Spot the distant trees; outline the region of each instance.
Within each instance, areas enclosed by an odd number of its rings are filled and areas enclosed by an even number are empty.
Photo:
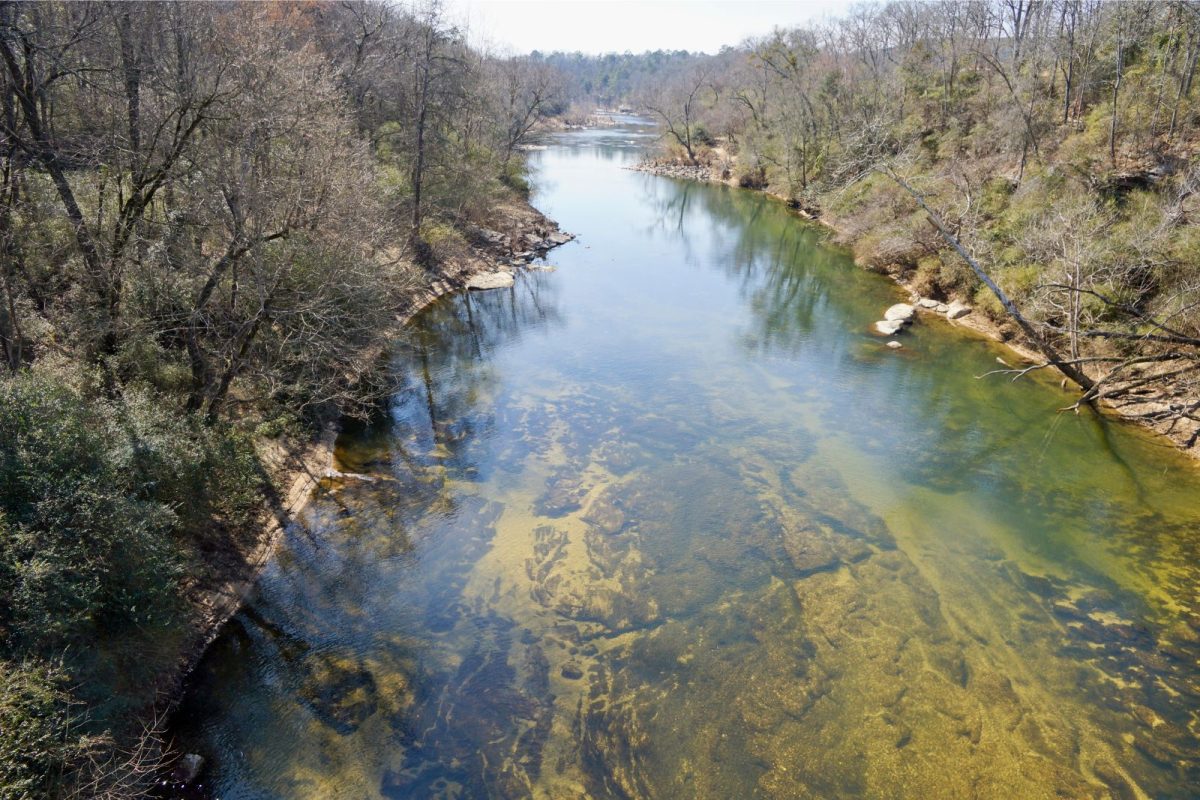
[[[567,95],[572,99],[604,107],[614,107],[622,103],[629,103],[642,94],[658,85],[665,76],[704,58],[686,51],[664,51],[660,50],[641,54],[613,53],[597,56],[561,52],[541,53],[535,50],[530,56],[531,60],[548,65],[563,77]]]
[[[539,123],[564,109],[566,98],[563,75],[559,71],[545,63],[526,56],[491,59],[485,64],[485,72],[495,110],[494,116],[499,123],[498,138],[501,143],[502,163],[506,169],[519,145],[523,144]]]
[[[696,151],[701,142],[703,128],[701,121],[706,105],[716,103],[716,93],[710,78],[712,67],[702,63],[684,68],[665,78],[658,84],[641,95],[639,99],[640,106],[652,113],[661,123],[669,136],[684,149],[689,163],[696,163]]]

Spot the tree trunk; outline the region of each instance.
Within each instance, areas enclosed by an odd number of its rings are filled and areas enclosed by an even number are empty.
[[[425,138],[429,104],[429,98],[436,32],[433,27],[435,21],[431,19],[428,28],[424,34],[424,49],[422,55],[422,60],[418,66],[418,83],[416,95],[415,148],[412,176],[413,195],[410,238],[415,242],[419,241],[422,216],[422,195],[425,164]]]
[[[942,237],[964,260],[976,275],[989,289],[1025,334],[1029,340],[1058,371],[1087,391],[1094,388],[1094,382],[1075,365],[1063,360],[1052,346],[1044,339],[1024,316],[1015,304],[966,250],[959,240],[952,233],[941,218],[926,202],[923,196],[901,178],[889,170],[878,169],[906,191],[920,205]]]
[[[1184,60],[1184,66],[1179,77],[1179,85],[1172,111],[1168,134],[1168,140],[1173,141],[1177,127],[1179,110],[1182,101],[1190,92],[1191,85],[1197,62],[1197,57],[1200,52],[1200,35],[1194,31],[1189,31],[1188,50]]]
[[[1109,141],[1110,161],[1114,168],[1116,164],[1115,147],[1118,122],[1118,103],[1119,91],[1122,80],[1123,62],[1123,55],[1124,49],[1122,32],[1119,19],[1116,46],[1117,54],[1116,73],[1113,85],[1111,104],[1112,105]]]

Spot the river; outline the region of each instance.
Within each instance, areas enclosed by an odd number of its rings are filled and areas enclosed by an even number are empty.
[[[579,238],[550,254],[556,270],[521,273],[514,288],[445,297],[420,314],[395,346],[394,366],[405,385],[374,424],[348,428],[337,443],[338,468],[368,477],[328,483],[199,668],[176,723],[184,747],[207,755],[206,782],[216,798],[969,798],[1179,798],[1200,796],[1200,476],[1170,445],[1127,424],[1055,411],[1071,400],[1050,378],[984,377],[1002,351],[941,319],[921,318],[893,352],[869,329],[902,293],[885,278],[862,271],[817,228],[760,194],[627,171],[653,137],[634,127],[560,134],[534,156],[536,205]]]

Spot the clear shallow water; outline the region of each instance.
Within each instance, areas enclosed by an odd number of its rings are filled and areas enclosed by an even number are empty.
[[[925,318],[893,353],[868,328],[899,295],[887,280],[863,272],[779,204],[754,194],[628,172],[646,135],[632,129],[566,134],[538,156],[537,205],[580,238],[551,254],[558,271],[523,274],[513,289],[445,298],[416,318],[394,359],[407,384],[375,425],[348,430],[339,441],[339,468],[372,478],[330,484],[289,537],[248,604],[206,656],[177,723],[185,746],[210,757],[208,780],[219,798],[632,797],[1184,798],[1200,795],[1200,512],[1198,471],[1163,444],[1125,425],[1054,413],[1068,398],[1051,382],[974,378],[993,367],[997,349]]]

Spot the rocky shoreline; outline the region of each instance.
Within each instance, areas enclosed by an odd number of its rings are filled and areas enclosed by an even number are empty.
[[[975,332],[1008,349],[1027,366],[1043,363],[1045,359],[1033,349],[1021,342],[1007,326],[979,313],[971,313],[970,307],[962,298],[950,297],[945,302],[923,297],[915,291],[902,273],[886,271],[886,275],[909,293],[910,302],[919,306],[922,311],[932,311],[943,316],[952,324]],[[836,222],[816,209],[799,207],[784,197],[761,187],[741,186],[733,176],[732,161],[722,156],[709,163],[683,164],[671,159],[648,159],[625,169],[671,178],[721,184],[758,191],[787,204],[803,219],[819,223],[834,233],[840,243],[850,245],[849,238]],[[1169,440],[1172,446],[1196,461],[1200,461],[1200,423],[1180,424],[1146,419],[1144,413],[1156,410],[1137,403],[1118,405],[1102,400],[1103,412],[1112,414],[1125,421],[1132,422]],[[942,305],[948,310],[956,305],[969,311],[952,316],[941,310]],[[891,335],[874,326],[871,331],[883,335]]]
[[[185,692],[188,679],[228,621],[239,612],[276,550],[287,527],[296,522],[323,481],[344,475],[336,469],[335,444],[341,425],[333,420],[311,439],[299,443],[259,442],[258,453],[271,487],[265,502],[264,521],[257,536],[242,553],[222,553],[223,563],[213,566],[217,579],[184,588],[196,612],[190,644],[183,652],[176,670],[160,682],[158,707],[154,709],[154,719],[166,718],[175,711]],[[574,240],[574,235],[560,231],[557,224],[527,204],[508,219],[504,231],[479,227],[469,230],[470,252],[439,267],[424,285],[408,293],[394,320],[397,330],[407,325],[416,314],[444,295],[461,290],[500,288],[481,284],[499,278],[511,287],[518,271],[549,268],[533,263],[554,248]],[[173,753],[168,760],[176,765],[171,777],[175,789],[184,792],[202,771],[203,761],[194,754]]]
[[[505,231],[479,227],[470,230],[471,249],[468,254],[440,267],[426,285],[411,292],[403,305],[397,312],[397,327],[403,327],[418,313],[435,300],[446,294],[462,289],[470,288],[470,282],[479,276],[494,274],[512,275],[524,269],[539,269],[533,262],[543,257],[552,249],[572,241],[575,235],[559,231],[557,224],[529,206],[527,211]]]

